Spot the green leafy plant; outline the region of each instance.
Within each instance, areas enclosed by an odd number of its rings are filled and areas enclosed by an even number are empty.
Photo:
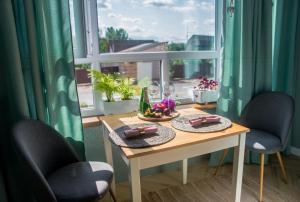
[[[88,106],[88,104],[84,102],[81,102],[80,104],[80,108],[87,108]]]
[[[133,95],[134,97],[135,91],[133,84],[134,80],[131,78],[120,78],[119,80],[119,84],[118,91],[121,95],[121,99],[124,100],[128,100],[132,99]]]
[[[120,93],[121,97],[121,100],[131,100],[135,93],[135,89],[133,85],[134,80],[131,78],[123,78],[118,74],[106,74],[96,70],[90,70],[89,76],[92,78],[94,90],[104,93],[107,99],[107,102],[114,102],[114,93]]]
[[[106,95],[107,101],[107,102],[111,102],[115,101],[113,96],[114,94],[115,93],[119,91],[119,81],[118,83],[119,76],[116,74],[106,74],[99,72],[101,71],[94,70],[90,70],[89,76],[92,77],[94,90],[101,92],[102,92]]]

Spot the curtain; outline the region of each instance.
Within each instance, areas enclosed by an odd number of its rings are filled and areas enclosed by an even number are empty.
[[[1,47],[0,52],[1,75],[0,84],[1,113],[0,114],[1,127],[0,140],[1,159],[0,180],[4,178],[0,184],[6,185],[7,201],[33,201],[31,194],[22,180],[24,177],[16,158],[11,140],[10,129],[15,122],[25,117],[41,120],[52,126],[64,136],[74,148],[81,158],[85,158],[84,152],[83,135],[76,85],[74,78],[74,62],[72,48],[69,11],[69,4],[68,0],[51,0],[46,1],[34,0],[22,1],[24,0],[2,0],[0,3],[0,27],[1,31],[0,40]]]
[[[275,6],[273,15],[274,19],[273,26],[274,32],[273,41],[274,45],[273,58],[273,89],[277,91],[282,91],[287,93],[294,97],[295,101],[295,112],[294,123],[292,127],[290,145],[295,147],[300,148],[300,125],[296,123],[300,123],[300,56],[300,1],[296,0],[291,0],[287,1],[281,0],[275,0],[274,3]]]
[[[270,91],[272,88],[272,0],[235,0],[234,3],[235,10],[232,16],[227,12],[227,7],[230,6],[230,0],[225,0],[224,5],[224,53],[223,70],[220,95],[217,107],[217,114],[227,117],[234,121],[238,122],[241,111],[253,96],[264,91]],[[212,153],[210,160],[210,165],[217,165],[222,151]],[[257,162],[259,155],[251,153],[247,155],[247,162]],[[230,151],[224,162],[232,161],[233,152]]]

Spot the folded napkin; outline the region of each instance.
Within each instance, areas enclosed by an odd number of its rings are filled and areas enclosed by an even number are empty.
[[[159,129],[155,126],[146,126],[144,127],[140,127],[129,129],[124,131],[124,135],[126,139],[131,138],[137,137],[141,135],[148,134],[152,134],[157,132],[158,130]]]
[[[215,115],[211,115],[209,116],[202,117],[191,119],[190,118],[189,123],[194,127],[199,126],[203,124],[210,123],[216,123],[220,122],[220,117]]]

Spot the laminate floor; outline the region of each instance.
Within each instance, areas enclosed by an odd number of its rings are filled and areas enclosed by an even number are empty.
[[[143,202],[194,202],[198,201],[209,202],[221,202],[230,201],[231,187],[231,181],[232,165],[230,164],[224,165],[219,171],[218,176],[213,176],[214,168],[208,166],[208,161],[205,161],[200,164],[188,168],[188,183],[185,185],[182,184],[181,171],[170,171],[148,176],[141,177],[142,195]],[[281,179],[281,171],[276,156],[271,157],[270,164],[265,167],[264,190],[264,201],[277,202],[300,202],[300,158],[294,156],[284,157],[284,162],[286,167],[288,178],[288,184],[285,184]],[[245,165],[242,192],[242,202],[251,202],[258,201],[259,185],[259,165]],[[130,190],[127,182],[124,182],[117,184],[117,197],[118,201],[125,202],[130,201]]]

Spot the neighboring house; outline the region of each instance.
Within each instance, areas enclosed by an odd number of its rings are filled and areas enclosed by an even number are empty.
[[[206,51],[204,50],[209,51],[214,49],[214,36],[204,35],[192,35],[188,40],[186,46],[186,50],[193,51],[199,51],[201,50]]]
[[[153,43],[156,41],[152,40],[132,40],[128,39],[130,40],[110,40],[109,43],[109,52],[111,53],[115,52],[119,52],[142,44]]]
[[[185,68],[184,69],[184,78],[188,79],[197,77],[201,75],[201,76],[212,77],[214,74],[213,64],[212,60],[204,60],[204,59],[200,61],[198,60],[192,60],[184,61]],[[192,35],[187,42],[186,47],[186,51],[210,51],[214,49],[214,36],[202,35]]]
[[[105,64],[101,64],[101,68],[103,72],[111,73],[114,72],[119,72],[123,75],[132,78],[136,79],[137,82],[147,77],[147,78],[155,80],[160,80],[160,71],[158,71],[160,68],[160,61],[148,61],[142,62],[137,62],[114,63]],[[123,53],[134,52],[150,52],[167,51],[168,43],[166,42],[156,42],[149,40],[150,41],[135,40],[126,40],[121,43],[115,43],[115,50],[121,50],[117,52]],[[138,42],[142,43],[131,47],[132,44],[136,44]],[[125,50],[119,47],[126,47],[131,46]],[[128,44],[125,43],[128,41]]]

